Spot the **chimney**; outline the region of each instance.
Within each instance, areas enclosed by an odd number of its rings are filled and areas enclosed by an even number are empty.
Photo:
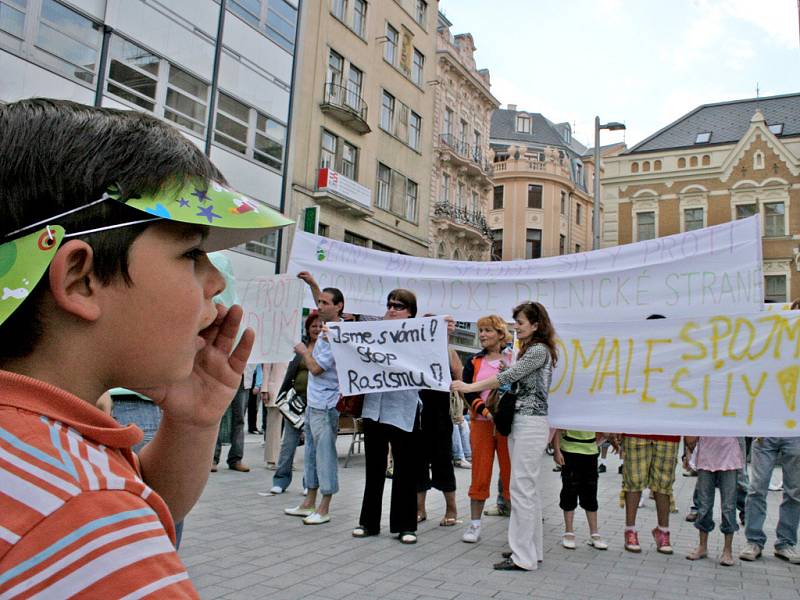
[[[515,104],[508,104],[506,108],[510,111],[517,111],[517,105]]]

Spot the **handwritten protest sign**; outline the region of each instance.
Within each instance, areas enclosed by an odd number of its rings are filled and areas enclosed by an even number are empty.
[[[798,405],[800,374],[800,311],[776,311],[645,321],[633,329],[630,323],[607,323],[561,324],[558,329],[559,363],[554,371],[549,404],[549,420],[552,427],[616,432],[726,436],[800,436]]]
[[[451,381],[448,356],[447,326],[443,317],[358,322],[337,322],[328,324],[328,337],[335,358],[341,393],[346,396],[364,393],[413,389],[429,389],[448,391]]]
[[[299,341],[302,327],[302,300],[306,285],[294,275],[275,276],[236,280],[236,289],[244,312],[243,327],[251,327],[255,332],[255,343],[249,359],[249,363],[274,362],[289,362],[294,356],[293,346]]]
[[[408,288],[416,294],[421,311],[453,315],[457,320],[472,321],[489,314],[509,315],[511,308],[523,301],[538,300],[544,304],[556,322],[642,319],[655,311],[668,315],[687,314],[715,314],[734,304],[741,311],[760,311],[763,302],[760,227],[757,216],[694,231],[596,251],[523,261],[481,262],[439,260],[380,252],[299,231],[295,235],[287,272],[310,271],[322,287],[335,286],[344,292],[349,312],[383,315],[386,296],[394,288]],[[313,306],[313,300],[307,294],[305,306]]]

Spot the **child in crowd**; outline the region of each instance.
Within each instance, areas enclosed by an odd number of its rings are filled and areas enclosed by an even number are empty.
[[[707,557],[709,533],[714,529],[713,512],[716,488],[719,488],[721,501],[721,519],[720,530],[724,536],[724,545],[719,564],[731,567],[734,563],[732,552],[733,535],[738,529],[736,518],[736,489],[737,471],[745,466],[739,440],[735,437],[686,437],[685,442],[688,453],[684,455],[684,468],[690,468],[697,471],[698,475],[694,497],[697,513],[694,525],[699,531],[699,544],[686,558],[690,560],[697,560]],[[694,464],[690,463],[689,456],[692,452]]]
[[[255,335],[248,329],[236,344],[242,309],[217,307],[211,299],[224,289],[224,280],[205,254],[255,238],[288,221],[267,207],[228,190],[220,173],[195,145],[166,123],[139,112],[94,108],[66,101],[33,99],[0,106],[0,288],[14,291],[0,300],[0,568],[0,596],[91,597],[198,597],[175,550],[174,521],[182,520],[205,488],[220,419],[237,390]],[[163,417],[154,438],[136,456],[130,449],[143,437],[136,425],[122,426],[95,406],[102,393],[115,386],[143,392],[163,409]]]
[[[586,514],[590,532],[590,539],[586,542],[598,550],[607,550],[608,544],[599,533],[597,512],[598,508],[597,492],[598,486],[598,458],[600,453],[597,441],[603,435],[585,431],[559,429],[555,433],[552,443],[554,451],[553,456],[554,462],[561,467],[562,488],[559,505],[564,514],[565,530],[562,536],[562,546],[568,549],[576,549],[576,537],[574,531],[574,513],[579,501]]]

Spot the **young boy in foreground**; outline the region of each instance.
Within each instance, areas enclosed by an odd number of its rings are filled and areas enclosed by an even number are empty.
[[[197,597],[174,548],[174,521],[182,520],[201,494],[207,478],[220,418],[238,387],[254,338],[249,330],[235,343],[243,311],[215,306],[211,298],[224,289],[224,281],[205,253],[240,243],[289,222],[270,209],[225,187],[221,174],[195,146],[167,124],[140,113],[98,109],[64,101],[27,100],[0,107],[0,589],[3,598],[42,594],[54,597]],[[164,410],[156,437],[136,457],[130,449],[143,435],[135,426],[122,427],[94,405],[102,393],[115,386],[144,392]]]

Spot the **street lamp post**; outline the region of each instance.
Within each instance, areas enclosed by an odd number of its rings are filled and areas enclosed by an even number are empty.
[[[600,204],[601,200],[600,179],[600,129],[615,130],[623,130],[627,127],[622,123],[618,122],[611,122],[601,125],[599,116],[595,116],[594,162],[593,206],[593,249],[600,249]]]

